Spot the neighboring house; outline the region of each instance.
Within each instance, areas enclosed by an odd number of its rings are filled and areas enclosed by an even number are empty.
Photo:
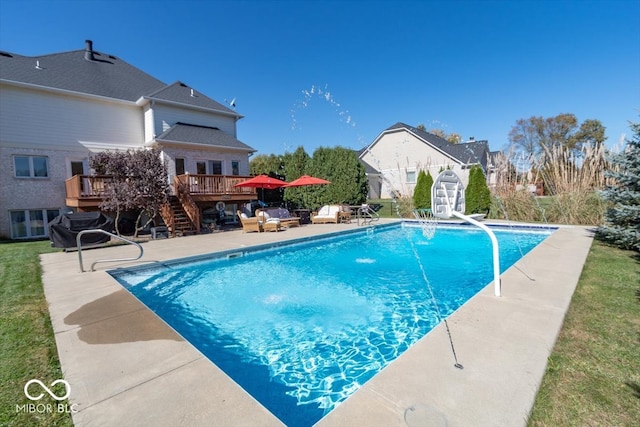
[[[183,83],[166,84],[115,56],[94,51],[92,41],[86,40],[85,49],[33,57],[0,51],[0,237],[18,239],[48,236],[48,222],[62,211],[96,211],[101,201],[101,190],[109,178],[94,176],[88,166],[89,154],[106,150],[122,150],[158,147],[168,166],[172,191],[177,195],[163,214],[166,223],[176,230],[180,227],[194,232],[200,230],[203,211],[224,212],[234,216],[238,205],[256,198],[255,190],[233,187],[249,175],[249,158],[255,150],[237,139],[236,123],[242,116]]]
[[[429,171],[434,179],[442,170],[451,169],[458,174],[465,186],[468,182],[469,169],[474,165],[481,165],[486,174],[491,167],[487,165],[489,150],[487,141],[470,141],[466,143],[453,144],[440,137],[412,126],[399,122],[383,131],[372,143],[360,151],[359,158],[364,163],[366,172],[369,179],[369,198],[388,198],[404,196],[412,196],[420,170]]]

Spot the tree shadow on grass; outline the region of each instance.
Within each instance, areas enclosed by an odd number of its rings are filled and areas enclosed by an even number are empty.
[[[636,398],[640,399],[640,384],[635,382],[627,381],[624,384],[632,390],[633,394]]]

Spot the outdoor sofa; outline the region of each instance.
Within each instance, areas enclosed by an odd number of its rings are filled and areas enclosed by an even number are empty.
[[[283,227],[287,227],[300,226],[300,218],[298,217],[292,216],[288,210],[284,208],[262,208],[255,211],[258,218],[263,217],[264,221],[268,221],[272,219],[278,219],[280,223]]]
[[[344,209],[342,205],[325,205],[318,210],[318,211],[311,214],[311,219],[312,223],[316,224],[321,223],[337,223],[341,222],[341,214],[349,212],[349,211]]]

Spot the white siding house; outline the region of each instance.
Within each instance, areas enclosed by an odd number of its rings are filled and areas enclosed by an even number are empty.
[[[435,135],[420,129],[401,123],[397,123],[381,132],[374,141],[360,152],[359,158],[365,165],[369,181],[369,198],[391,198],[401,196],[412,196],[420,170],[429,171],[434,180],[441,170],[449,169],[456,172],[466,187],[468,181],[469,169],[474,165],[481,165],[486,172],[488,152],[488,141],[476,141],[458,144],[453,144]]]
[[[97,209],[100,199],[83,199],[84,194],[70,194],[70,178],[91,175],[87,162],[92,152],[158,147],[168,162],[172,183],[175,176],[187,176],[204,171],[220,181],[226,175],[237,178],[249,175],[249,157],[255,150],[237,139],[236,125],[241,115],[180,82],[168,85],[114,56],[94,51],[92,41],[85,41],[85,49],[35,57],[29,57],[7,52],[0,52],[0,238],[22,239],[48,236],[48,222],[62,211]],[[224,193],[202,193],[196,201],[203,210],[221,200],[238,203],[254,198],[252,193],[229,194],[229,180]]]

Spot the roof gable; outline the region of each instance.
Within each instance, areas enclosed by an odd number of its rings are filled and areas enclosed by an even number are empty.
[[[223,112],[238,116],[236,112],[221,104],[181,82],[177,81],[170,85],[164,86],[156,91],[144,96],[147,98],[160,101],[164,101],[214,110]]]
[[[398,122],[383,131],[372,144],[361,151],[361,157],[368,149],[379,141],[385,133],[400,131],[404,130],[413,134],[421,140],[437,149],[461,164],[474,164],[479,163],[486,166],[486,158],[489,151],[487,141],[480,141],[457,144],[453,144],[442,138],[436,135],[401,122]]]

